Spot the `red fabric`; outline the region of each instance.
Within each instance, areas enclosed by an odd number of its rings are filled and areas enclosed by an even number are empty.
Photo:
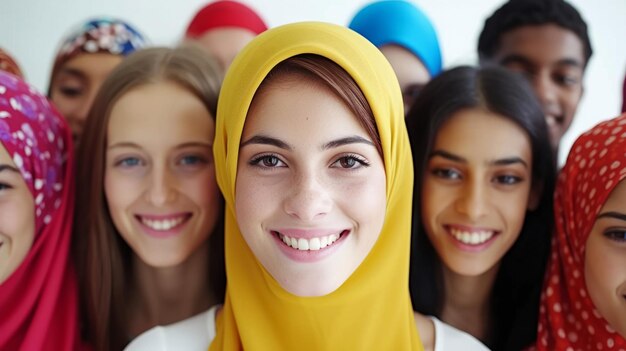
[[[11,156],[35,199],[35,238],[31,249],[19,267],[0,286],[0,350],[75,350],[79,348],[79,340],[76,279],[69,255],[74,198],[73,181],[73,156],[70,132],[64,120],[42,95],[36,93],[34,89],[13,75],[0,72],[0,141]]]
[[[622,112],[626,112],[626,76],[625,76],[623,84],[623,97]]]
[[[626,340],[612,329],[595,308],[586,288],[584,277],[584,253],[587,240],[595,221],[596,217],[612,191],[626,176],[626,113],[618,118],[601,123],[578,138],[571,150],[566,164],[560,174],[555,195],[555,224],[556,232],[553,240],[551,257],[541,300],[537,346],[538,350],[626,350]]]
[[[193,38],[200,36],[212,29],[226,27],[233,27],[246,29],[256,34],[259,34],[267,30],[267,26],[257,13],[250,8],[243,4],[232,0],[220,0],[211,3],[202,8],[193,18],[186,31],[186,37]]]

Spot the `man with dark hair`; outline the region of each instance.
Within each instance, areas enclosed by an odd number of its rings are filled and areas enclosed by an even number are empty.
[[[509,0],[487,19],[479,38],[478,49],[481,65],[490,64],[501,65],[522,73],[529,79],[542,106],[550,132],[551,143],[556,160],[560,140],[570,126],[583,93],[583,75],[592,53],[592,49],[587,30],[587,25],[575,8],[563,0]]]

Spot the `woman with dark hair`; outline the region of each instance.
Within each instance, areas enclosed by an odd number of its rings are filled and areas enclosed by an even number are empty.
[[[120,19],[105,17],[97,17],[84,21],[71,30],[61,42],[54,61],[49,81],[48,96],[68,122],[72,130],[74,141],[78,141],[82,132],[89,110],[100,87],[111,72],[122,60],[126,56],[133,52],[146,46],[147,44],[142,34],[132,25]]]
[[[443,73],[427,85],[412,107],[407,120],[412,145],[416,184],[414,190],[412,255],[410,288],[414,307],[418,312],[435,317],[473,335],[495,350],[518,350],[531,344],[535,341],[539,296],[551,236],[552,220],[552,191],[555,177],[547,128],[541,109],[530,88],[523,78],[499,68],[483,68],[459,67]]]
[[[83,304],[86,312],[87,336],[99,350],[120,350],[132,340],[126,350],[201,350],[207,347],[214,331],[213,323],[217,304],[222,303],[225,286],[223,258],[222,211],[223,201],[216,183],[212,149],[215,130],[215,112],[221,76],[218,65],[200,49],[193,47],[180,47],[175,49],[159,48],[145,49],[130,56],[113,71],[97,96],[85,127],[84,138],[78,153],[78,188],[75,245]]]

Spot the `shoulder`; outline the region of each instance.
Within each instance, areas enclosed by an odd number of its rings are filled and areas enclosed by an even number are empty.
[[[415,321],[417,329],[425,351],[431,351],[435,350],[435,325],[433,321],[429,318],[419,313],[414,312]]]
[[[426,317],[434,323],[434,335],[435,333],[434,342],[435,344],[434,351],[447,351],[456,350],[479,351],[488,351],[489,349],[477,339],[471,335],[465,332],[443,322],[434,317]]]
[[[206,350],[212,340],[215,336],[215,318],[216,312],[220,306],[217,305],[204,312],[181,321],[165,326],[156,326],[143,333],[131,341],[123,351],[173,350]]]

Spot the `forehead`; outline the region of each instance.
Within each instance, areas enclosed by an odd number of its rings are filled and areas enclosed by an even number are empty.
[[[244,137],[256,133],[261,133],[279,137],[283,139],[291,138],[297,141],[325,135],[330,138],[341,135],[350,134],[357,134],[370,140],[366,132],[348,106],[327,87],[314,79],[301,74],[282,74],[261,87],[257,92],[249,109],[244,128]]]
[[[522,128],[506,117],[481,109],[473,108],[461,110],[453,114],[442,126],[438,132],[433,149],[444,149],[470,160],[480,160],[516,156],[522,157],[526,159],[531,157],[531,143],[527,134]]]
[[[214,132],[214,123],[213,119],[200,99],[191,92],[175,83],[165,81],[152,84],[148,84],[137,87],[124,94],[114,105],[111,111],[107,137],[109,144],[122,140],[131,140],[136,143],[145,140],[154,140],[158,142],[169,140],[173,138],[185,138],[212,139]]]
[[[72,77],[84,79],[103,81],[110,73],[124,58],[120,56],[106,53],[83,53],[69,60],[61,66],[58,75],[59,78],[72,78]]]
[[[543,25],[532,25],[522,26],[503,33],[500,37],[499,44],[499,48],[495,55],[496,59],[500,60],[510,55],[518,55],[538,64],[544,64],[567,59],[575,60],[584,65],[584,49],[582,41],[574,32],[554,24],[545,24]]]
[[[626,212],[626,181],[621,180],[619,184],[613,189],[603,207],[601,211],[611,211]]]

